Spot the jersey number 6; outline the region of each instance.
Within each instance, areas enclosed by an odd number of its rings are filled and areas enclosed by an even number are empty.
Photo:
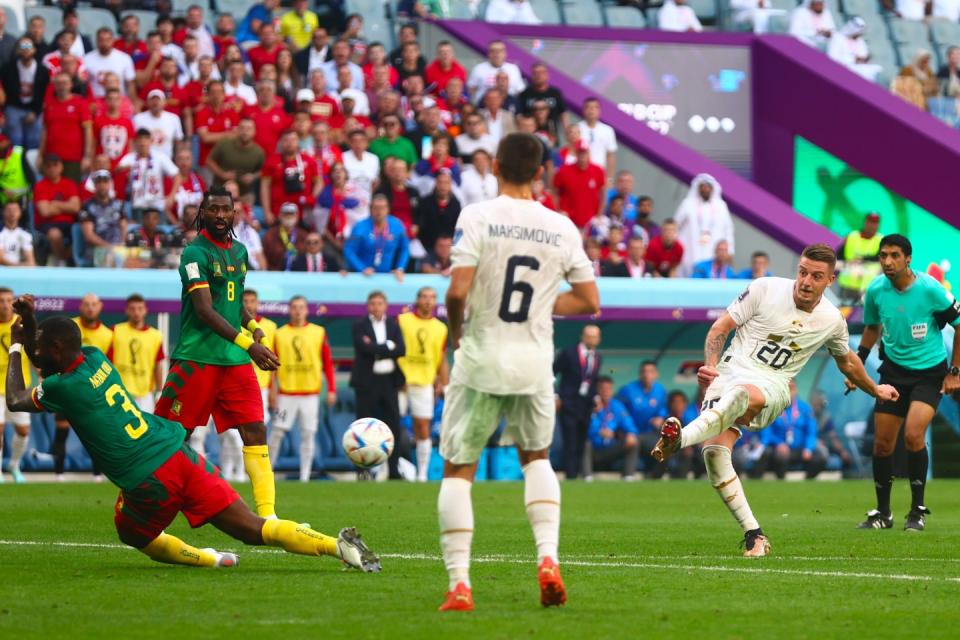
[[[508,258],[502,297],[498,315],[502,321],[510,323],[521,323],[527,321],[534,291],[532,285],[522,281],[516,283],[515,279],[517,267],[526,267],[534,271],[539,270],[540,264],[534,256],[522,256],[516,255]],[[513,293],[520,293],[520,308],[514,311],[510,310]]]
[[[118,396],[122,399],[121,408],[124,412],[133,414],[140,426],[134,427],[130,424],[125,425],[125,430],[128,436],[134,440],[138,439],[148,430],[148,426],[141,413],[133,403],[123,388],[118,384],[114,384],[105,392],[105,398],[108,405],[112,407],[116,405]]]

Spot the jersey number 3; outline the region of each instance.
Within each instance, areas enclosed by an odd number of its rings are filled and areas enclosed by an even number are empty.
[[[508,323],[521,323],[527,321],[534,291],[533,286],[529,283],[521,281],[515,281],[517,267],[526,267],[534,271],[539,270],[540,264],[534,256],[522,256],[516,255],[508,258],[502,297],[498,315],[501,320]],[[518,309],[510,310],[514,292],[520,294],[520,304]]]
[[[118,396],[122,401],[120,407],[124,412],[133,414],[138,425],[135,427],[131,424],[125,425],[125,430],[128,436],[134,440],[138,439],[148,430],[148,426],[141,413],[131,400],[124,389],[118,384],[114,384],[105,392],[105,398],[108,405],[112,407],[116,405]]]

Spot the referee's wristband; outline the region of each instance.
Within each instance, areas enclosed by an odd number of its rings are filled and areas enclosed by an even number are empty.
[[[11,355],[15,353],[22,353],[22,343],[15,343],[9,346],[8,353]]]
[[[860,346],[857,350],[857,354],[863,363],[865,363],[871,351],[871,349],[864,346]]]
[[[254,343],[254,341],[251,337],[246,335],[242,333],[238,333],[233,342],[238,346],[247,352]]]
[[[261,329],[256,320],[257,319],[252,319],[247,323],[246,327],[250,332],[251,334],[255,333],[259,329]]]

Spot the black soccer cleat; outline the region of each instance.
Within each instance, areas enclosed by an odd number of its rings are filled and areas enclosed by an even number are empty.
[[[886,515],[875,509],[868,512],[866,520],[858,524],[857,529],[889,529],[893,527],[894,521],[892,514]]]
[[[911,510],[906,517],[904,527],[904,531],[923,531],[925,528],[925,515],[930,514],[930,510],[923,506],[919,506]]]

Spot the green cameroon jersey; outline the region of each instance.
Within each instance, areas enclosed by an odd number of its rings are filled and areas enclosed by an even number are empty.
[[[940,330],[947,324],[960,327],[960,303],[942,285],[929,275],[914,271],[916,280],[904,291],[897,290],[885,275],[876,276],[867,289],[864,306],[864,323],[868,325],[883,324],[882,340],[885,356],[898,366],[913,370],[929,369],[945,361],[947,355]]]
[[[62,414],[68,420],[99,469],[115,484],[125,490],[133,489],[169,459],[183,444],[186,433],[181,425],[148,413],[142,413],[124,387],[120,375],[100,350],[95,347],[82,347],[82,356],[64,372],[47,377],[32,391],[33,402],[41,409]]]
[[[179,271],[182,283],[182,302],[179,339],[171,358],[207,364],[226,366],[249,364],[251,360],[247,352],[222,337],[202,322],[196,312],[190,295],[192,291],[206,287],[210,290],[213,307],[229,324],[239,331],[241,327],[242,297],[247,267],[247,251],[242,243],[229,240],[227,245],[216,242],[205,231],[200,233],[183,252],[180,261]]]

